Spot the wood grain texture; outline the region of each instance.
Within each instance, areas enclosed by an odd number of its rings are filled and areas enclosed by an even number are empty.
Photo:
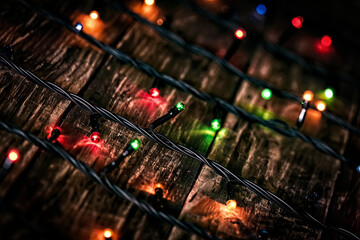
[[[186,110],[156,130],[176,142],[197,150],[225,166],[238,175],[249,179],[299,207],[309,192],[316,191],[321,195],[313,215],[320,219],[358,232],[358,177],[347,170],[336,160],[323,154],[299,140],[286,138],[265,128],[245,121],[231,114],[224,115],[224,126],[216,135],[209,126],[213,116],[213,106],[161,83],[128,65],[122,63],[93,47],[60,26],[35,14],[19,5],[6,1],[0,16],[0,43],[14,45],[17,52],[16,61],[41,77],[83,97],[93,103],[125,117],[136,124],[145,128],[179,101],[186,103]],[[101,142],[94,145],[90,140],[89,113],[1,67],[0,72],[0,118],[13,123],[45,139],[47,126],[60,125],[63,131],[60,142],[67,151],[99,172],[119,155],[130,140],[136,137],[142,140],[141,149],[122,162],[110,175],[110,179],[139,198],[154,204],[154,185],[159,182],[165,187],[163,211],[207,229],[212,233],[228,239],[246,239],[256,235],[261,228],[268,230],[272,239],[331,239],[321,232],[240,186],[236,186],[236,199],[239,205],[234,212],[226,210],[226,181],[207,168],[194,160],[168,150],[108,120],[100,118]],[[110,227],[114,232],[114,239],[198,239],[198,237],[147,216],[127,201],[117,199],[62,159],[42,151],[14,136],[0,131],[0,156],[4,156],[9,149],[16,146],[24,157],[12,170],[1,185],[0,195],[31,222],[61,239],[103,239],[103,230]],[[202,57],[192,54],[163,39],[153,31],[105,5],[98,6],[94,1],[66,1],[57,3],[41,0],[36,3],[60,14],[74,23],[80,21],[84,23],[84,31],[140,60],[145,61],[161,72],[171,75],[207,93],[234,103],[266,119],[279,118],[293,125],[301,108],[297,104],[274,97],[267,102],[260,97],[261,90],[229,74],[217,65]],[[316,92],[333,83],[338,100],[328,105],[329,109],[349,121],[357,120],[358,94],[347,94],[354,91],[349,85],[315,77],[294,64],[290,64],[272,56],[253,42],[243,42],[230,60],[236,66],[279,87],[300,94],[308,88]],[[185,7],[165,1],[154,7],[148,7],[137,0],[128,4],[134,10],[154,22],[160,17],[170,14],[173,18],[170,28],[188,41],[212,50],[219,56],[225,56],[233,39],[233,33],[226,31]],[[346,131],[321,120],[315,113],[310,113],[302,131],[325,141],[340,151],[353,157],[359,149],[355,138]],[[2,235],[12,239],[43,239],[7,210],[1,208],[0,229]],[[93,22],[86,15],[96,6],[101,12],[101,21]],[[161,90],[161,98],[151,98],[146,91],[155,85]],[[332,63],[338,65],[352,62],[351,54],[347,53],[341,62]],[[251,23],[251,16],[241,15],[242,19]],[[239,12],[247,12],[250,5]],[[339,218],[344,224],[336,224]]]

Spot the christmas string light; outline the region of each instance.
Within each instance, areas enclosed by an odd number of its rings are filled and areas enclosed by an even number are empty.
[[[270,89],[266,88],[262,90],[261,95],[264,100],[268,100],[270,99],[272,95],[272,91]]]
[[[95,11],[91,11],[89,15],[91,19],[95,20],[98,19],[99,19],[99,13],[98,12],[94,10]]]
[[[318,111],[319,110],[321,112],[325,110],[326,108],[326,103],[320,100],[316,101],[315,105]]]
[[[159,97],[160,95],[160,91],[156,88],[151,88],[149,91],[150,96],[154,97],[155,98]]]
[[[326,35],[324,35],[321,39],[321,41],[320,41],[323,46],[326,47],[330,47],[332,43],[332,40],[330,36]]]
[[[182,111],[185,109],[185,105],[184,104],[179,102],[172,108],[168,111],[168,113],[154,121],[154,122],[150,124],[150,128],[153,129],[154,129],[167,121],[175,117]]]
[[[163,208],[163,200],[164,186],[163,188],[162,184],[158,183],[155,185],[154,192],[155,190],[156,206],[155,208],[158,209]]]
[[[165,38],[177,44],[187,50],[194,53],[205,57],[215,62],[231,73],[238,76],[242,79],[246,80],[259,87],[267,89],[274,92],[278,96],[283,97],[292,101],[301,102],[301,97],[289,92],[277,89],[272,85],[268,83],[247,75],[238,69],[227,61],[218,57],[214,54],[198,46],[192,45],[185,42],[182,38],[167,30],[150,22],[144,18],[137,14],[129,10],[124,6],[116,1],[116,3],[111,0],[103,0],[117,9],[127,14],[132,17],[136,20],[140,22],[149,26]],[[328,120],[353,132],[360,135],[360,130],[333,114],[328,112],[322,112],[322,116]],[[179,89],[178,84],[172,84],[166,81],[170,79],[161,79],[164,81]],[[126,56],[120,57],[118,56],[119,59],[128,59],[130,56]],[[228,51],[227,54],[233,54],[234,51]],[[331,77],[337,74],[332,72]],[[110,50],[103,49],[106,53]],[[116,57],[117,54],[109,53]],[[300,65],[304,66],[304,60]],[[317,110],[314,106],[309,106],[314,109]],[[237,27],[234,31],[242,28]],[[322,73],[324,70],[318,70]],[[340,76],[336,76],[337,78],[341,78]],[[182,87],[181,90],[185,91]],[[229,55],[224,57],[230,57]],[[113,52],[112,49],[110,51]]]
[[[235,196],[233,186],[230,180],[229,182],[228,180],[227,185],[227,198],[226,205],[228,210],[235,210],[237,206],[237,201],[236,203]]]
[[[211,122],[211,128],[215,131],[217,131],[221,129],[221,118],[220,114],[221,115],[219,110],[218,107],[215,107],[214,110],[214,118]]]
[[[325,98],[329,100],[333,98],[334,94],[333,90],[331,88],[327,88],[324,92]]]
[[[140,140],[136,139],[134,139],[128,144],[118,158],[105,167],[103,171],[106,174],[110,172],[114,169],[128,156],[140,147]]]
[[[194,233],[207,239],[219,239],[219,238],[209,235],[207,231],[192,224],[178,220],[172,216],[156,210],[150,205],[142,201],[138,200],[128,192],[111,183],[105,171],[101,172],[104,178],[104,182],[101,178],[90,166],[76,159],[64,150],[58,145],[51,144],[50,142],[40,139],[32,134],[24,132],[19,128],[13,125],[10,125],[0,120],[0,128],[17,135],[45,150],[54,153],[67,160],[71,164],[89,177],[93,178],[97,182],[119,197],[129,200],[142,210],[150,215]],[[305,211],[297,211],[287,203],[272,193],[264,189],[252,182],[246,179],[238,177],[230,171],[218,163],[211,160],[206,160],[205,163],[217,173],[226,178],[230,181],[230,176],[237,183],[248,188],[256,194],[291,212],[294,216],[301,217],[314,225],[323,229],[340,235],[352,239],[360,240],[360,238],[347,230],[326,225],[315,218]],[[195,156],[205,158],[199,153],[189,149],[188,149],[182,154],[195,158]],[[166,146],[165,141],[172,142],[164,136],[157,134],[154,140],[161,137],[163,142],[159,142],[161,145]],[[177,150],[173,150],[180,152],[179,150],[186,147],[177,144]],[[176,144],[174,142],[172,147],[167,148],[174,149]]]
[[[228,103],[220,99],[211,97],[205,93],[202,93],[195,91],[196,95],[210,102],[216,102],[218,106],[243,118],[254,123],[258,123],[286,136],[299,138],[312,145],[317,149],[344,162],[349,167],[353,168],[352,162],[340,153],[316,138],[305,135],[299,131],[287,125],[286,123],[279,120],[266,120],[248,112],[237,106]],[[145,134],[144,131],[131,124],[130,125],[126,119],[119,119],[119,115],[115,115],[105,109],[92,105],[82,98],[74,94],[67,92],[55,84],[42,80],[32,73],[18,66],[4,56],[0,54],[0,63],[1,63],[9,67],[29,80],[54,92],[68,99],[77,105],[93,113],[97,113],[108,119],[119,123],[148,137],[148,133]],[[153,140],[155,136],[157,141],[162,142],[161,138],[157,138],[151,127],[149,129],[151,134]],[[176,150],[172,147],[169,148]]]
[[[144,0],[144,3],[149,6],[151,6],[155,4],[155,0]]]
[[[258,42],[264,49],[276,56],[280,56],[285,59],[290,61],[295,62],[308,71],[323,77],[341,80],[360,86],[360,82],[355,78],[350,76],[343,72],[335,71],[331,68],[326,68],[316,65],[297,55],[285,49],[276,44],[269,42],[260,35],[255,33],[251,33],[251,39]],[[232,31],[236,31],[240,27],[238,23],[228,19],[225,20],[218,15],[216,15],[204,9],[197,5],[194,1],[184,0],[176,0],[176,2],[184,5],[191,9],[195,12],[208,18],[217,24]],[[111,0],[104,0],[107,2],[111,2]],[[328,119],[333,119],[332,116]]]
[[[298,17],[294,17],[292,20],[292,23],[293,27],[294,27],[298,29],[300,29],[302,26],[304,19],[303,21],[303,17],[299,16],[296,16]]]
[[[56,126],[56,127],[53,128],[48,137],[48,141],[53,142],[51,143],[55,143],[61,134],[61,130],[60,128]]]
[[[313,94],[312,92],[308,90],[309,91],[305,91],[303,95],[303,101],[301,102],[302,108],[301,112],[300,113],[296,123],[296,127],[299,129],[301,128],[305,119],[307,111],[310,105],[310,100],[311,102],[313,98]]]
[[[259,15],[264,15],[266,13],[267,9],[265,5],[263,4],[259,4],[258,6],[257,4],[256,10]]]
[[[13,149],[9,151],[0,171],[0,181],[2,181],[5,176],[10,169],[13,165],[19,158],[19,154],[17,150],[15,149]]]
[[[103,234],[105,240],[112,240],[112,231],[110,229],[106,229]]]
[[[90,136],[91,141],[94,143],[99,143],[101,139],[101,137],[99,127],[99,119],[100,115],[98,114],[94,114],[90,115],[90,125],[92,128]]]

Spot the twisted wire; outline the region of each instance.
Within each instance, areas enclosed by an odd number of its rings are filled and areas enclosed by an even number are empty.
[[[270,89],[273,93],[279,96],[293,101],[301,102],[303,98],[287,91],[278,89],[273,85],[269,83],[253,77],[246,74],[226,60],[218,57],[213,53],[196,45],[189,44],[183,39],[179,36],[161,26],[155,24],[142,17],[138,14],[132,11],[127,8],[122,4],[111,0],[102,0],[119,10],[135,19],[137,21],[146,25],[150,27],[154,30],[160,35],[166,39],[171,41],[183,48],[191,52],[202,56],[216,63],[231,73],[243,79],[248,81],[254,85],[262,88],[266,88]],[[311,108],[319,112],[328,120],[356,134],[360,135],[360,130],[346,121],[335,115],[327,111],[319,111],[315,106],[311,105]],[[280,51],[278,46],[274,45],[274,46],[266,42],[268,51],[275,50]],[[298,61],[301,66],[306,65],[306,61],[299,57],[291,53],[288,53],[294,55],[293,58],[299,58]],[[317,66],[313,66],[313,68],[318,68]]]
[[[40,14],[53,20],[61,24],[71,31],[77,34],[90,43],[96,46],[120,60],[151,76],[159,79],[178,89],[188,93],[198,98],[211,103],[228,112],[234,113],[234,114],[254,123],[258,123],[286,136],[299,138],[315,147],[317,149],[344,162],[349,167],[354,169],[350,160],[337,151],[318,139],[305,135],[298,130],[292,128],[284,122],[277,120],[265,120],[255,115],[248,112],[242,108],[227,102],[219,98],[213,97],[206,93],[198,90],[192,86],[184,82],[182,82],[166,74],[162,74],[148,64],[139,60],[132,58],[128,55],[96,39],[90,35],[78,30],[70,23],[41,8],[34,6],[23,0],[17,0],[27,7],[34,10]],[[36,78],[36,81],[43,81],[39,79],[31,73],[17,66],[7,58],[1,57],[1,62],[9,66],[23,75],[27,75],[31,78]]]
[[[140,134],[162,146],[186,156],[190,157],[203,163],[212,169],[216,173],[225,178],[229,181],[232,180],[236,183],[247,188],[259,196],[272,202],[281,208],[290,211],[295,216],[306,220],[310,223],[325,230],[330,231],[350,239],[360,239],[346,230],[327,225],[318,220],[305,211],[301,210],[297,210],[293,207],[274,194],[267,190],[262,188],[249,180],[237,176],[229,170],[220,164],[212,160],[208,159],[199,152],[173,142],[165,136],[154,132],[152,128],[145,129],[129,121],[123,117],[115,114],[103,108],[93,105],[75,94],[66,91],[53,83],[42,80],[29,71],[18,66],[8,59],[0,54],[0,63],[6,65],[32,82],[58,94],[69,100],[78,106],[93,113],[97,113],[109,120],[116,122],[132,131]],[[84,171],[88,170],[81,163],[78,167]],[[113,191],[117,190],[115,185]],[[67,157],[65,154],[63,158]]]
[[[283,57],[288,60],[295,62],[310,72],[327,78],[336,78],[359,86],[360,82],[356,79],[343,72],[334,70],[316,65],[306,60],[300,56],[285,49],[278,45],[265,40],[258,34],[253,33],[247,37],[252,37],[252,39],[258,41],[266,50],[274,55],[278,55]],[[234,32],[238,29],[243,27],[231,20],[226,20],[221,17],[206,10],[201,7],[195,3],[188,0],[174,0],[175,2],[180,3],[188,7],[193,10],[193,11],[210,19],[217,24]]]
[[[102,178],[88,165],[78,160],[71,155],[63,149],[60,145],[52,143],[46,140],[41,139],[29,133],[24,132],[19,128],[13,125],[4,122],[0,120],[0,128],[17,135],[43,149],[56,154],[62,158],[67,160],[69,163],[89,177],[96,181],[99,184],[103,186],[112,193],[119,197],[129,201],[138,207],[144,212],[154,217],[190,232],[194,233],[206,239],[211,239],[220,240],[220,238],[211,235],[205,230],[192,224],[178,219],[171,215],[162,212],[155,209],[149,204],[145,201],[139,200],[126,190],[120,188],[116,185],[110,182],[106,174],[102,174],[104,178]]]

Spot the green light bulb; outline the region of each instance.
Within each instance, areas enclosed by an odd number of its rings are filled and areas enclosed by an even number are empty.
[[[266,88],[262,91],[261,95],[263,99],[268,100],[271,98],[272,94],[271,90]]]
[[[134,150],[137,150],[139,147],[141,142],[139,141],[141,140],[135,139],[131,141],[130,144]]]
[[[211,123],[211,125],[212,129],[216,131],[220,129],[221,127],[221,120],[219,119],[213,119]]]
[[[175,107],[179,110],[177,111],[181,111],[185,109],[185,105],[184,104],[179,102],[180,103],[177,103]]]
[[[334,95],[333,90],[329,88],[327,88],[324,92],[325,96],[327,99],[331,99]]]

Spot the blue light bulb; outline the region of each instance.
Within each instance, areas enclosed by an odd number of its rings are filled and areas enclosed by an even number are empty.
[[[78,22],[78,23],[75,24],[75,29],[78,31],[82,31],[83,27],[83,25],[82,24]]]
[[[264,15],[266,13],[267,9],[265,5],[261,4],[259,4],[256,8],[257,13],[261,15]]]

